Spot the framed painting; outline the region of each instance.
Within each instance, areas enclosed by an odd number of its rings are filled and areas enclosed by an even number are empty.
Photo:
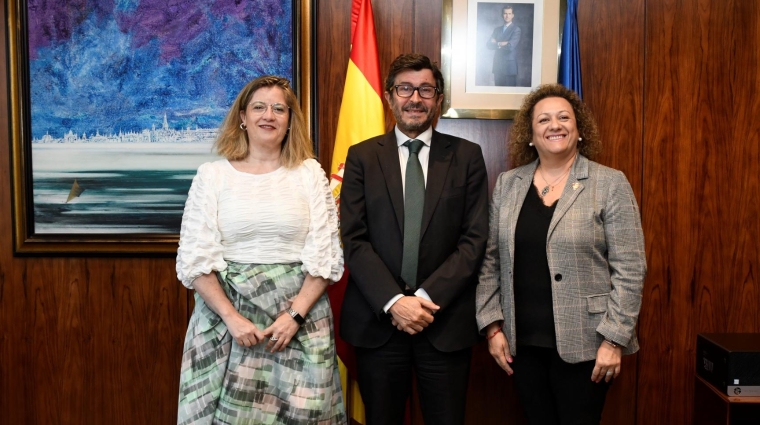
[[[136,255],[176,253],[182,214],[189,187],[199,164],[216,159],[212,151],[217,129],[241,88],[251,79],[269,73],[290,79],[312,129],[312,103],[311,34],[313,26],[311,0],[254,0],[242,2],[231,0],[131,0],[114,2],[110,0],[11,0],[7,2],[8,52],[15,253],[34,255],[77,255],[81,254]]]
[[[442,38],[442,72],[447,83],[442,116],[446,118],[465,118],[508,119],[513,118],[525,95],[538,85],[557,82],[560,39],[566,5],[566,0],[515,0],[510,2],[490,0],[445,0],[443,7]]]

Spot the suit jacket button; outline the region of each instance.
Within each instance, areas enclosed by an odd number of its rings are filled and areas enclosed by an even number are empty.
[[[562,280],[562,275],[558,273],[554,277],[555,281],[559,282],[560,281]]]

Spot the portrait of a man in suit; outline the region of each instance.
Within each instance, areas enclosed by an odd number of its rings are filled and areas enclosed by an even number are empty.
[[[404,54],[393,60],[384,87],[384,96],[396,120],[395,129],[355,145],[348,150],[340,202],[341,232],[346,263],[350,273],[342,307],[340,330],[342,338],[355,347],[360,391],[365,405],[368,425],[403,423],[406,403],[415,376],[425,424],[463,425],[472,345],[479,341],[474,311],[478,271],[483,258],[488,229],[487,175],[481,146],[463,139],[438,132],[431,126],[439,112],[443,99],[444,83],[441,71],[428,57],[418,54]]]
[[[487,43],[487,48],[494,51],[493,66],[492,70],[494,77],[494,86],[517,86],[518,64],[518,48],[521,37],[521,28],[514,21],[514,7],[511,5],[507,5],[502,8],[502,17],[505,23],[499,26],[494,29]]]

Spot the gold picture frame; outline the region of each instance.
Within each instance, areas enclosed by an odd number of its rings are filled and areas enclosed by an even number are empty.
[[[446,83],[444,92],[445,96],[442,111],[442,118],[513,119],[525,95],[538,84],[557,83],[559,55],[566,0],[516,0],[511,2],[488,0],[443,0],[441,68]],[[507,4],[514,8],[514,21],[523,31],[517,87],[497,87],[490,79],[494,53],[487,50],[487,44],[495,27],[505,25],[500,13]]]

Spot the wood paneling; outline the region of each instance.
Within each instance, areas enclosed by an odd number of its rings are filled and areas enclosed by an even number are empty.
[[[640,324],[643,354],[639,356],[638,411],[639,423],[691,423],[696,335],[701,332],[760,332],[760,289],[757,281],[759,228],[757,191],[760,172],[759,127],[757,115],[760,110],[758,70],[760,45],[760,10],[756,1],[651,1],[647,1],[645,79],[646,83],[643,215],[649,270]]]
[[[507,147],[508,133],[511,126],[511,121],[503,120],[450,119],[440,119],[435,129],[441,132],[464,138],[480,145],[483,152],[488,174],[489,186],[489,193],[491,192],[500,173],[507,170],[508,161],[507,154]]]
[[[350,14],[351,2],[343,0],[320,0],[316,12],[316,54],[317,59],[316,70],[316,123],[317,129],[315,141],[318,147],[318,157],[322,165],[329,173],[342,95],[344,88],[350,50]]]
[[[603,164],[623,171],[631,184],[641,206],[642,199],[643,136],[644,62],[644,0],[584,0],[579,2],[578,14],[584,99],[594,114],[598,124],[603,144],[602,155],[596,160]],[[637,361],[639,354],[624,357],[620,375],[608,393],[603,418],[604,424],[635,424]]]
[[[593,112],[599,126],[603,144],[603,150],[598,162],[623,171],[632,185],[637,197],[641,203],[642,177],[644,74],[644,0],[584,0],[579,2],[578,13],[584,100]]]
[[[187,321],[187,293],[173,276],[173,261],[165,259],[113,259],[55,258],[21,259],[4,257],[2,263],[14,269],[2,288],[3,329],[10,331],[3,338],[3,354],[10,352],[10,357],[3,356],[2,396],[2,412],[10,412],[8,423],[46,424],[51,423],[91,424],[110,423],[170,423],[176,419],[176,403],[182,342]]]

